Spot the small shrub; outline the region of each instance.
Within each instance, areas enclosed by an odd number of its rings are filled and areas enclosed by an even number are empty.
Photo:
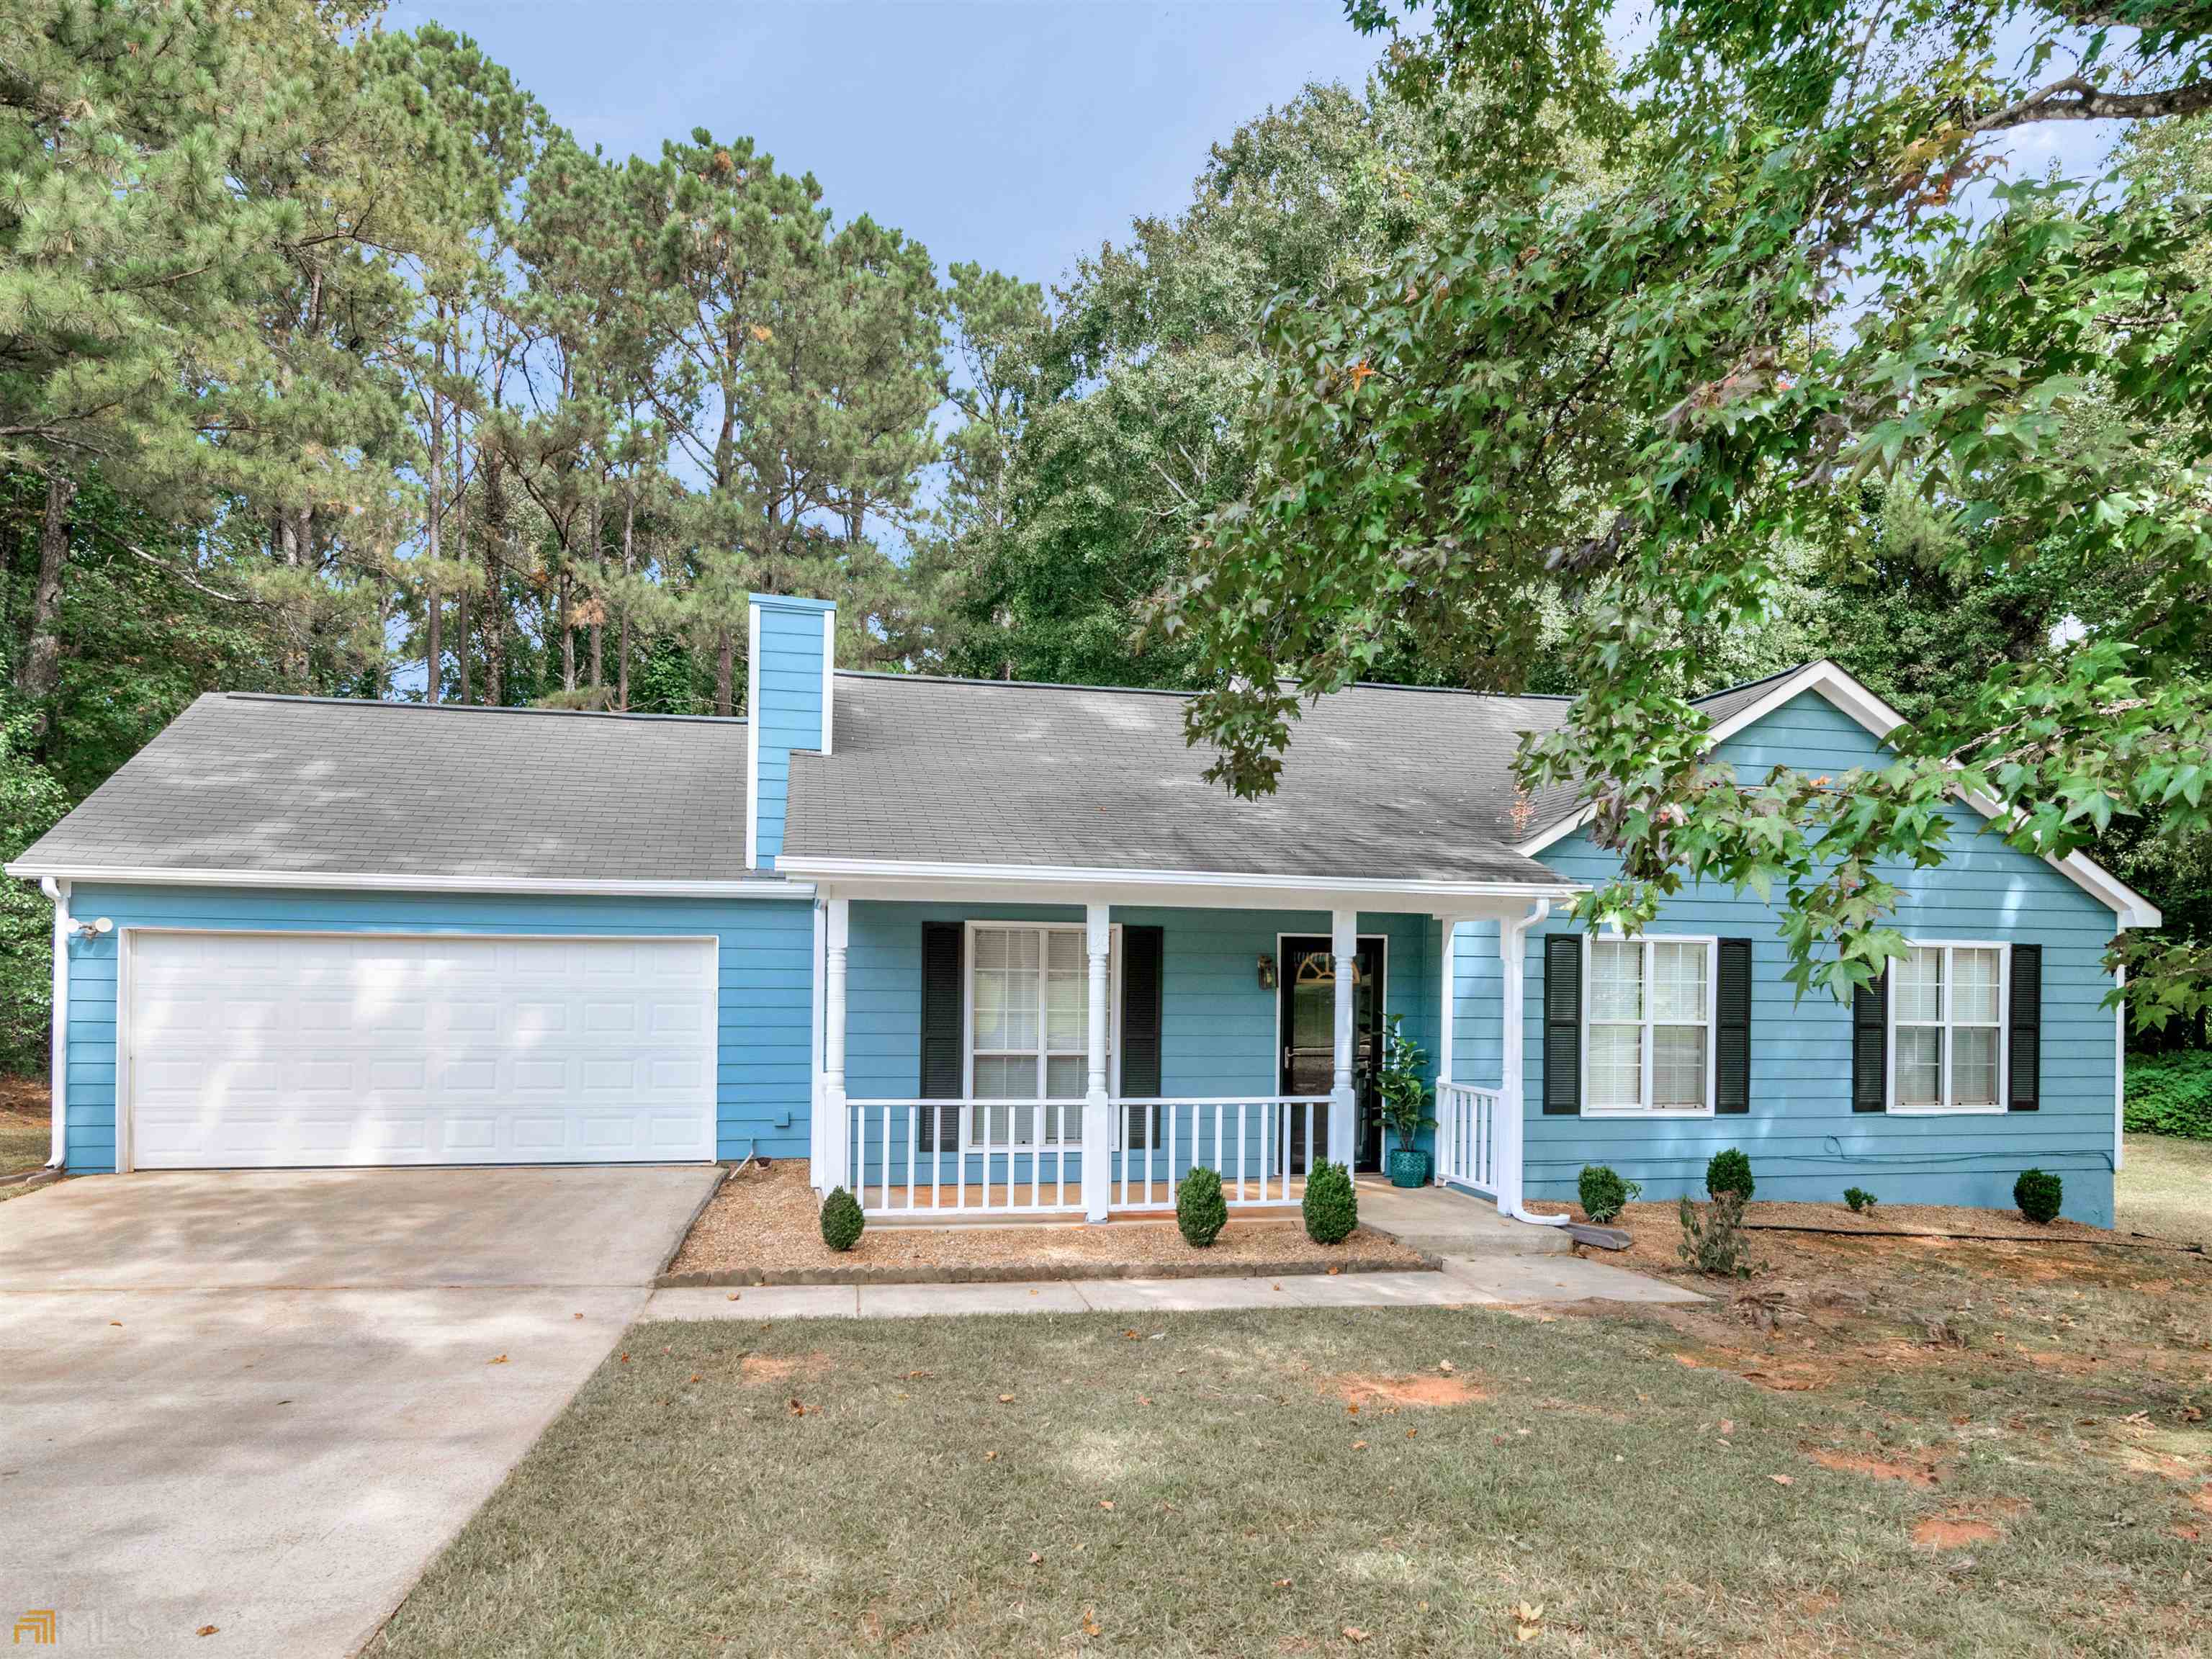
[[[1877,1202],[1876,1195],[1856,1186],[1845,1188],[1843,1197],[1850,1209],[1855,1214],[1871,1211]]]
[[[1730,1190],[1720,1192],[1701,1212],[1686,1196],[1680,1200],[1679,1213],[1683,1237],[1677,1249],[1680,1259],[1700,1273],[1712,1277],[1731,1279],[1748,1278],[1758,1268],[1748,1258],[1748,1241],[1742,1229],[1742,1216],[1747,1200],[1744,1194]]]
[[[2127,1060],[2124,1121],[2126,1130],[2212,1140],[2212,1050],[2193,1050]]]
[[[1583,1211],[1594,1223],[1605,1224],[1615,1219],[1626,1203],[1639,1196],[1643,1188],[1636,1182],[1626,1181],[1607,1165],[1584,1166],[1578,1179],[1578,1196]]]
[[[1194,1248],[1203,1249],[1212,1245],[1229,1218],[1220,1176],[1213,1169],[1200,1166],[1193,1168],[1176,1188],[1176,1223],[1183,1238]]]
[[[1716,1154],[1709,1163],[1706,1173],[1706,1186],[1709,1195],[1717,1200],[1724,1193],[1736,1193],[1747,1202],[1753,1197],[1754,1184],[1750,1162],[1747,1155],[1739,1149],[1730,1148]]]
[[[1301,1207],[1308,1236],[1317,1243],[1332,1246],[1347,1237],[1358,1224],[1357,1203],[1352,1176],[1344,1164],[1322,1159],[1310,1167]]]
[[[2063,1185],[2060,1176],[2036,1169],[2022,1171],[2013,1191],[2016,1205],[2027,1220],[2045,1225],[2058,1216],[2062,1206]]]
[[[866,1224],[863,1210],[852,1194],[841,1186],[834,1189],[824,1200],[820,1213],[820,1229],[823,1240],[830,1249],[842,1253],[852,1249],[862,1235]]]

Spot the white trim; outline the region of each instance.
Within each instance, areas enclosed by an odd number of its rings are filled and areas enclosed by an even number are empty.
[[[67,1068],[69,994],[68,939],[71,928],[69,910],[70,883],[48,876],[40,884],[53,907],[50,1051],[50,1103],[51,1133],[49,1169],[64,1167],[67,1145]]]
[[[826,904],[818,897],[811,908],[810,1052],[810,1181],[823,1196],[842,1179],[843,1172],[825,1184],[822,1178],[829,1168],[824,1143],[828,1115],[823,1111],[827,918]]]
[[[720,936],[712,933],[538,933],[484,929],[439,930],[407,927],[390,929],[190,927],[158,924],[124,924],[116,927],[117,951],[114,1122],[116,1173],[130,1173],[135,1169],[135,1113],[131,1099],[135,1067],[134,1040],[131,1029],[132,949],[139,935],[444,941],[489,940],[708,943],[711,947],[705,988],[712,1065],[707,1082],[708,1158],[677,1162],[713,1162],[719,1146],[720,1121]]]
[[[932,884],[956,890],[962,884],[1079,885],[1091,889],[1109,885],[1263,892],[1272,895],[1382,896],[1389,898],[1496,899],[1521,906],[1534,898],[1571,898],[1588,885],[1560,878],[1540,883],[1458,882],[1438,879],[1364,878],[1286,874],[1056,866],[920,862],[785,854],[774,860],[777,872],[805,879],[878,880],[888,883]]]
[[[2114,1142],[2112,1167],[2116,1176],[2121,1171],[2124,1161],[2124,1138],[2125,1051],[2124,995],[2115,1008]],[[2122,965],[2115,970],[2116,985],[2124,993],[2126,969]]]
[[[1081,1151],[1085,1143],[1079,1116],[1076,1135],[1068,1134],[1069,1108],[1083,1108],[1086,1095],[1055,1096],[1043,1093],[1048,1058],[1054,1052],[1046,1046],[1046,1010],[1042,1000],[1049,970],[1048,947],[1041,948],[1038,975],[1038,1096],[981,1100],[975,1092],[975,987],[977,962],[975,936],[979,928],[1071,933],[1084,940],[1087,981],[1089,921],[1064,922],[985,918],[967,918],[963,923],[962,1088],[961,1151],[965,1155],[1003,1148],[1002,1144],[977,1138],[972,1113],[975,1107],[1045,1105],[1060,1108],[1060,1139],[1037,1143],[1042,1151],[1061,1147]],[[1109,1097],[1120,1097],[1121,1054],[1118,1035],[1121,981],[1121,923],[1111,922],[1108,930],[1111,995],[1105,1025]],[[1086,984],[1086,1022],[1089,1015]]]
[[[1632,939],[1613,929],[1597,936],[1583,933],[1578,1067],[1581,1095],[1578,1103],[1581,1115],[1603,1119],[1706,1119],[1717,1116],[1717,1000],[1718,997],[1717,935],[1642,933]],[[1653,964],[1659,943],[1706,945],[1705,1104],[1701,1108],[1650,1105],[1655,1082],[1655,1021],[1650,1014]],[[1592,950],[1596,942],[1638,945],[1644,948],[1640,984],[1642,1013],[1639,1057],[1640,1090],[1644,1105],[1593,1105],[1589,1097],[1589,1039],[1593,1002]]]
[[[5,874],[28,879],[54,878],[94,884],[206,886],[310,890],[364,890],[412,892],[739,898],[798,900],[812,898],[813,885],[766,878],[744,880],[577,879],[408,874],[78,866],[34,866],[20,863],[5,866]]]
[[[836,611],[831,607],[822,611],[822,705],[819,752],[826,757],[833,753],[832,738],[834,706],[835,641]]]
[[[1823,659],[1793,674],[1751,703],[1713,725],[1705,738],[1708,750],[1733,737],[1808,691],[1816,693],[1881,741],[1905,721],[1897,710],[1833,661]],[[2162,914],[2146,897],[2079,851],[2063,856],[2045,854],[2043,860],[2118,915],[2121,928],[2160,926]],[[1547,848],[1593,821],[1597,808],[1591,804],[1521,842],[1514,850],[1533,859]],[[1964,790],[1956,792],[1966,804],[1991,822],[2008,815],[2000,804]]]
[[[761,716],[758,703],[762,605],[756,600],[749,600],[747,631],[746,745],[746,799],[744,836],[744,865],[749,871],[761,868],[758,852],[759,773],[761,731]]]
[[[2011,951],[2009,944],[1993,940],[1907,938],[1907,949],[1929,949],[1942,951],[1942,1018],[1938,1022],[1907,1022],[1917,1028],[1933,1024],[1941,1031],[1938,1105],[1903,1105],[1899,1103],[1896,1086],[1898,1001],[1893,977],[1885,997],[1884,1111],[1901,1117],[2001,1116],[2009,1110],[2009,1005]],[[1952,952],[1961,950],[1988,950],[1996,956],[1998,965],[1998,1006],[1996,1026],[1996,1073],[1994,1104],[1962,1106],[1952,1103],[1953,995]]]

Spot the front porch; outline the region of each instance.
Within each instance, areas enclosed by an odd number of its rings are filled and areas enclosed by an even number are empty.
[[[1231,1216],[1295,1218],[1315,1158],[1372,1170],[1389,1141],[1373,1124],[1372,1089],[1385,1024],[1395,1019],[1425,1052],[1437,1126],[1419,1143],[1434,1154],[1433,1182],[1489,1199],[1501,1218],[1520,1212],[1522,944],[1548,901],[1487,894],[1419,911],[1342,903],[1307,909],[1291,891],[1259,905],[1231,890],[1177,891],[1170,906],[1145,893],[1048,904],[1017,888],[945,897],[878,882],[860,890],[823,884],[817,908],[819,1042],[810,1178],[817,1192],[847,1187],[875,1224],[934,1226],[970,1222],[1094,1222],[1171,1215],[1178,1183],[1200,1166],[1218,1173]]]

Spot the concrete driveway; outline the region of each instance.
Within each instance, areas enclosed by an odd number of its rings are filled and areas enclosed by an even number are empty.
[[[55,1610],[61,1652],[279,1656],[310,1659],[354,1653],[605,1355],[719,1171],[672,1168],[153,1174],[82,1178],[0,1204],[0,1624],[33,1608]]]

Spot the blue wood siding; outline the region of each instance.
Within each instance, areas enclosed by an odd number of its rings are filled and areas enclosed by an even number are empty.
[[[1855,1183],[1888,1200],[2008,1207],[2017,1173],[2035,1165],[2063,1175],[2066,1214],[2097,1225],[2112,1224],[2116,1028],[2100,955],[2116,929],[2112,913],[2055,870],[1980,833],[1981,817],[1961,805],[1952,810],[1951,854],[1938,868],[1885,870],[1905,896],[1898,922],[1911,937],[2035,943],[2043,945],[2042,1107],[2039,1112],[1932,1116],[1852,1113],[1850,1010],[1821,993],[1795,1001],[1774,910],[1753,898],[1702,889],[1668,902],[1651,931],[1750,938],[1753,947],[1752,1107],[1748,1116],[1647,1121],[1541,1115],[1543,933],[1574,931],[1556,920],[1531,933],[1526,989],[1527,1181],[1532,1197],[1569,1200],[1584,1164],[1608,1163],[1657,1199],[1703,1194],[1704,1164],[1715,1151],[1734,1145],[1750,1154],[1761,1197],[1832,1200]],[[1819,774],[1880,762],[1881,746],[1848,716],[1808,692],[1722,744],[1717,753],[1752,779],[1778,764]],[[1463,928],[1456,974],[1457,1051],[1463,1079],[1494,1083],[1500,1066],[1496,929]],[[1618,866],[1579,831],[1538,855],[1564,877],[1596,883]]]
[[[757,815],[755,866],[768,868],[781,848],[788,792],[789,756],[793,750],[818,750],[822,742],[823,679],[823,614],[831,608],[824,602],[756,595],[752,601],[759,615],[758,659],[753,668],[758,705],[747,709],[758,747],[757,795],[750,809]]]
[[[1115,907],[1115,922],[1163,928],[1162,1089],[1170,1096],[1271,1096],[1279,1085],[1276,993],[1259,988],[1257,957],[1277,953],[1277,934],[1328,935],[1330,919],[1326,912]],[[905,1098],[918,1091],[921,927],[925,921],[1026,921],[1081,923],[1080,908],[854,902],[851,910],[848,945],[848,1093],[854,1098]],[[1385,1012],[1404,1016],[1406,1031],[1433,1057],[1438,1007],[1436,971],[1441,931],[1432,919],[1420,915],[1361,914],[1358,931],[1387,939]]]
[[[809,901],[606,898],[442,894],[386,894],[182,887],[126,887],[82,884],[71,895],[72,913],[80,917],[109,916],[119,929],[134,927],[434,933],[713,934],[719,939],[718,1156],[805,1156],[809,1149],[812,911]],[[112,1170],[115,1162],[117,934],[70,942],[66,1102],[69,1167],[84,1172]]]

